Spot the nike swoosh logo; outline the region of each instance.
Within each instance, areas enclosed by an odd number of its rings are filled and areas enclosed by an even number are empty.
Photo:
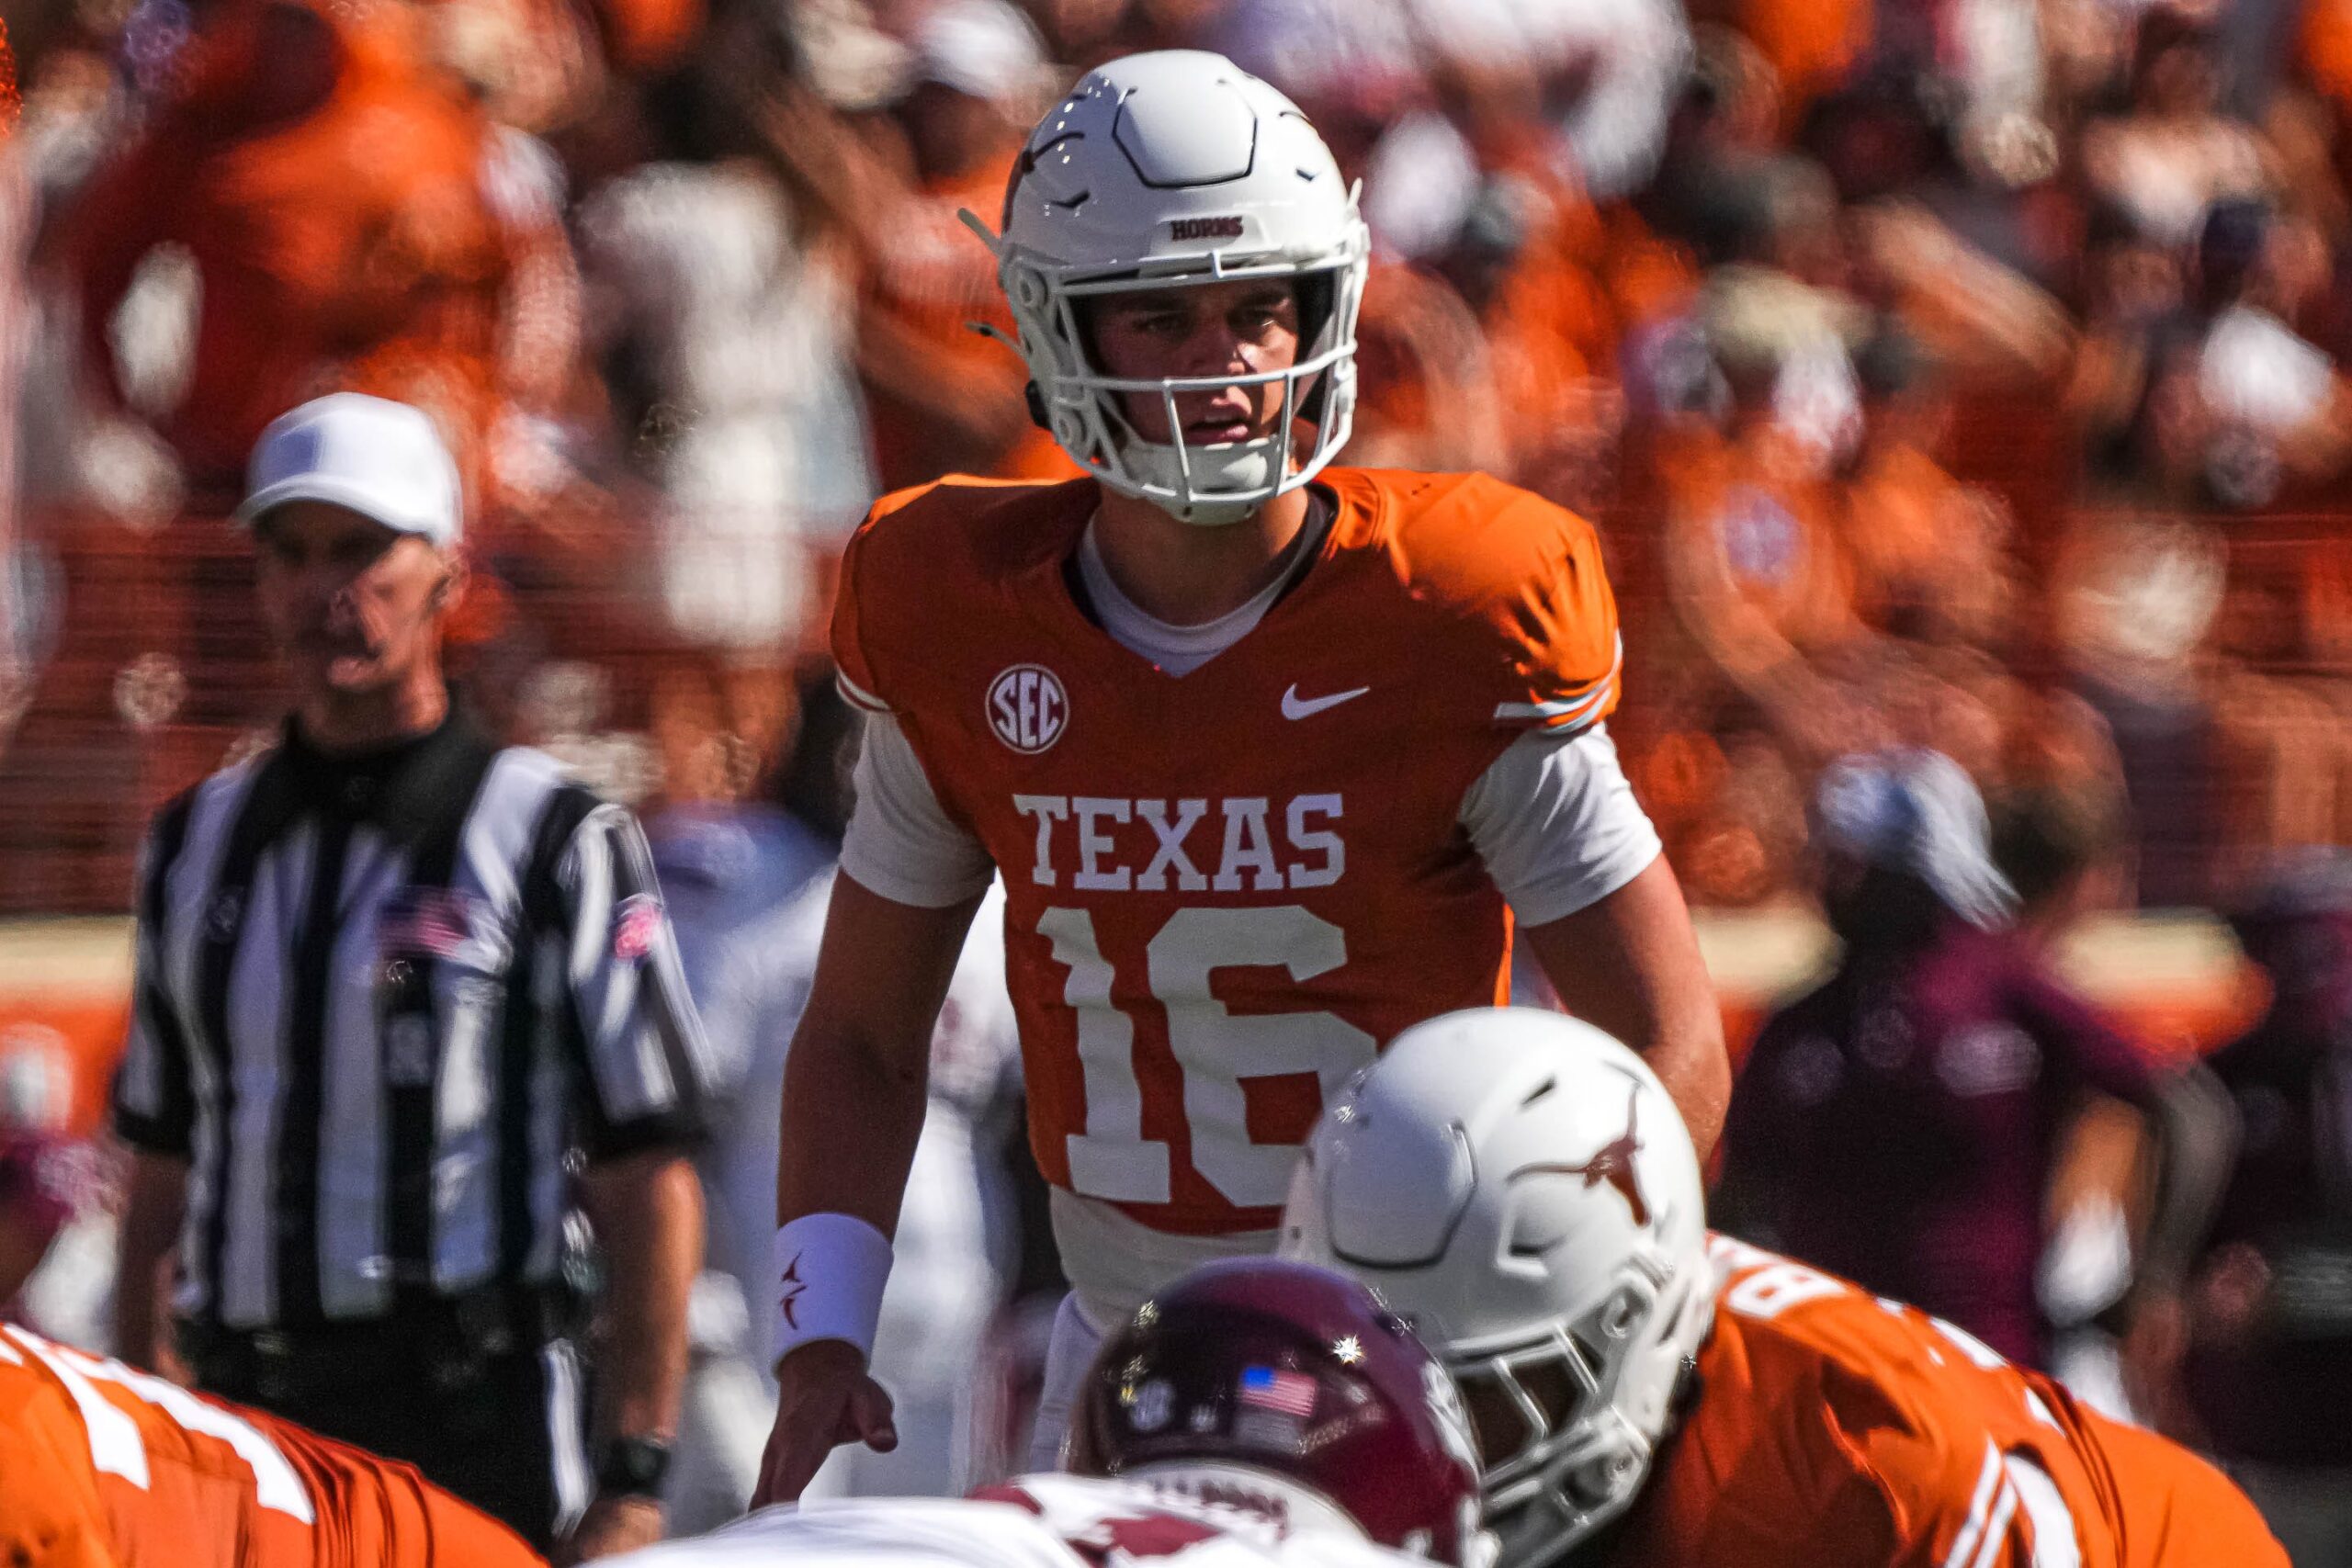
[[[1301,699],[1294,682],[1283,695],[1280,706],[1285,719],[1297,720],[1342,704],[1367,694],[1372,688],[1363,686],[1311,699]]]

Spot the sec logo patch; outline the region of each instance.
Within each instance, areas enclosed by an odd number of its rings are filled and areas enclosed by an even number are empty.
[[[1035,664],[1018,664],[1002,671],[989,685],[986,705],[989,726],[1003,743],[1018,752],[1032,754],[1044,751],[1057,741],[1068,723],[1069,705],[1066,692],[1058,678],[1048,670]]]

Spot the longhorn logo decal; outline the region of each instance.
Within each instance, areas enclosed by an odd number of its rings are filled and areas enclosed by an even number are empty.
[[[1630,1087],[1626,1130],[1578,1165],[1541,1165],[1525,1168],[1518,1175],[1555,1174],[1579,1176],[1588,1189],[1605,1181],[1625,1199],[1635,1224],[1646,1226],[1650,1224],[1650,1210],[1636,1176],[1633,1156],[1643,1146],[1637,1135],[1638,1107],[1641,1086],[1637,1081]]]

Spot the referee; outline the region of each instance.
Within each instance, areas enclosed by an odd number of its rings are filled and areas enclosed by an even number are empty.
[[[212,776],[163,809],[151,829],[141,878],[134,1017],[112,1118],[135,1156],[116,1309],[119,1353],[138,1366],[164,1364],[163,1261],[175,1247],[178,1352],[198,1385],[400,1460],[507,1522],[541,1550],[584,1559],[659,1539],[658,1503],[685,1362],[684,1311],[704,1235],[689,1149],[700,1128],[701,1043],[639,825],[530,750],[495,746],[454,707],[441,671],[442,622],[460,582],[458,479],[446,447],[416,408],[345,392],[302,405],[271,425],[253,455],[242,519],[254,529],[263,616],[289,669],[298,705],[277,748]],[[594,1421],[583,1419],[565,1227],[575,1202],[592,1223],[604,1261]]]

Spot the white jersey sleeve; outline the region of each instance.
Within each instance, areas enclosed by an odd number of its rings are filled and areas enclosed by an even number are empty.
[[[786,1505],[764,1509],[706,1535],[674,1540],[605,1561],[613,1568],[1097,1568],[1074,1553],[1032,1513],[1009,1504],[944,1499],[892,1498]]]
[[[1604,724],[1564,739],[1542,728],[1528,732],[1510,747],[1466,791],[1459,818],[1484,865],[1522,926],[1543,925],[1577,911],[1623,886],[1655,860],[1663,847],[1655,828],[1634,795]]]
[[[672,1541],[605,1561],[615,1568],[1408,1568],[1427,1562],[1373,1544],[1318,1502],[1325,1517],[1311,1524],[1273,1510],[1205,1501],[1140,1482],[1045,1475],[1023,1477],[973,1499],[876,1498],[778,1506],[761,1511],[707,1535]],[[1276,1484],[1270,1494],[1298,1503],[1304,1495]]]
[[[841,870],[868,890],[898,903],[942,909],[980,895],[989,885],[995,867],[980,840],[943,807],[920,761],[894,716],[869,712],[854,772],[855,799],[840,858]]]

